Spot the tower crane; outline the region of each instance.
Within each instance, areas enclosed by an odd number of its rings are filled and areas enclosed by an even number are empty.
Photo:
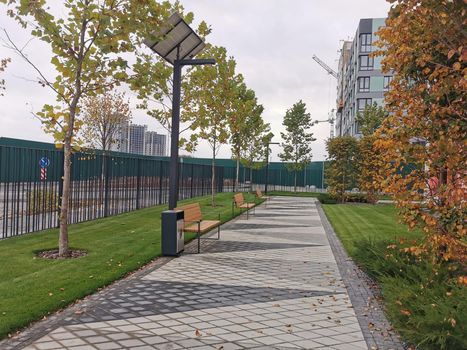
[[[313,126],[314,124],[325,123],[330,123],[330,138],[332,139],[334,136],[334,109],[332,109],[329,114],[328,117],[328,119],[324,120],[317,120],[313,122]]]
[[[331,68],[325,63],[321,60],[315,55],[312,56],[313,60],[314,60],[331,75],[335,78],[337,79],[338,77],[338,75],[336,71],[335,71]]]
[[[331,74],[334,78],[338,79],[338,75],[336,71],[335,71],[315,55],[311,56],[321,67],[327,71],[330,76]],[[334,138],[334,109],[332,109],[328,116],[328,120],[318,120],[313,123],[316,124],[324,122],[328,122],[330,125],[330,138]]]

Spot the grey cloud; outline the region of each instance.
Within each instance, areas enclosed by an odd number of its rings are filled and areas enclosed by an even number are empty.
[[[390,5],[383,0],[195,0],[181,0],[186,9],[195,13],[195,24],[204,19],[214,29],[208,40],[217,45],[225,46],[236,59],[238,71],[244,74],[247,84],[256,91],[258,98],[265,108],[264,117],[271,125],[278,141],[280,136],[282,117],[287,109],[300,99],[305,101],[314,119],[326,119],[330,108],[335,107],[335,82],[311,59],[315,53],[332,67],[336,67],[340,40],[353,36],[360,18],[373,17],[385,17]],[[18,58],[13,57],[14,61],[5,76],[8,86],[7,95],[0,99],[0,136],[6,136],[50,141],[51,137],[42,133],[39,123],[30,116],[31,106],[25,103],[32,103],[36,110],[45,102],[53,102],[53,98],[47,90],[21,79],[16,76],[33,78],[37,75]],[[318,140],[313,145],[314,159],[321,160],[325,152],[324,140],[329,136],[329,125],[323,123],[312,128]],[[47,66],[52,56],[39,42],[32,42],[27,52],[42,66]],[[0,27],[7,27],[19,42],[25,42],[29,36],[11,21],[0,6]],[[134,111],[135,122],[148,124],[150,129],[162,130],[159,126],[142,111]],[[210,152],[206,145],[202,143],[196,155],[210,157]],[[218,156],[230,158],[230,149],[225,145]],[[9,52],[0,45],[0,57],[10,56]],[[273,159],[277,158],[275,149]]]

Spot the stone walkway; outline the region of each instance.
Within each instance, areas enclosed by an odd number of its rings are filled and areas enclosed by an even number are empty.
[[[220,240],[203,238],[202,254],[192,254],[195,244],[188,246],[186,254],[174,259],[162,258],[153,266],[136,275],[109,288],[46,322],[36,324],[18,340],[5,344],[7,348],[46,349],[211,349],[318,349],[351,350],[368,348],[339,271],[314,200],[307,198],[276,197],[256,209],[256,213],[247,220],[245,215],[223,226]]]

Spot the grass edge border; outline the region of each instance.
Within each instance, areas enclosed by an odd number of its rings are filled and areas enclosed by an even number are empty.
[[[391,325],[384,311],[384,306],[381,300],[379,290],[372,286],[375,282],[360,268],[348,254],[334,229],[323,208],[320,202],[316,201],[316,206],[332,251],[337,263],[338,269],[347,291],[368,348],[387,348],[388,345],[395,349],[404,349],[404,344],[396,332]],[[369,323],[373,324],[373,328],[378,328],[385,331],[389,336],[385,339],[380,332],[372,331],[369,327]],[[365,299],[362,294],[367,294]]]

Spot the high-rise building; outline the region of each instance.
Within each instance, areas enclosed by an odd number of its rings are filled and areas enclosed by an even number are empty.
[[[153,131],[147,131],[147,126],[143,125],[123,123],[119,128],[114,142],[111,147],[111,150],[119,152],[129,153],[154,156],[165,156],[167,148],[166,145],[167,136]]]
[[[156,156],[166,156],[166,135],[160,134],[156,132],[152,131],[147,131],[145,134],[145,155]]]
[[[360,19],[355,37],[353,41],[344,41],[339,62],[337,97],[336,130],[336,136],[351,136],[360,137],[361,135],[358,123],[356,120],[357,113],[362,112],[366,106],[375,103],[382,105],[384,98],[384,94],[389,88],[389,84],[392,79],[392,74],[383,74],[381,71],[381,57],[371,57],[371,53],[376,50],[374,43],[377,39],[376,33],[381,26],[384,26],[385,18]]]
[[[128,145],[129,143],[128,153],[144,155],[145,147],[145,135],[147,131],[147,126],[145,125],[129,124],[129,140]]]

